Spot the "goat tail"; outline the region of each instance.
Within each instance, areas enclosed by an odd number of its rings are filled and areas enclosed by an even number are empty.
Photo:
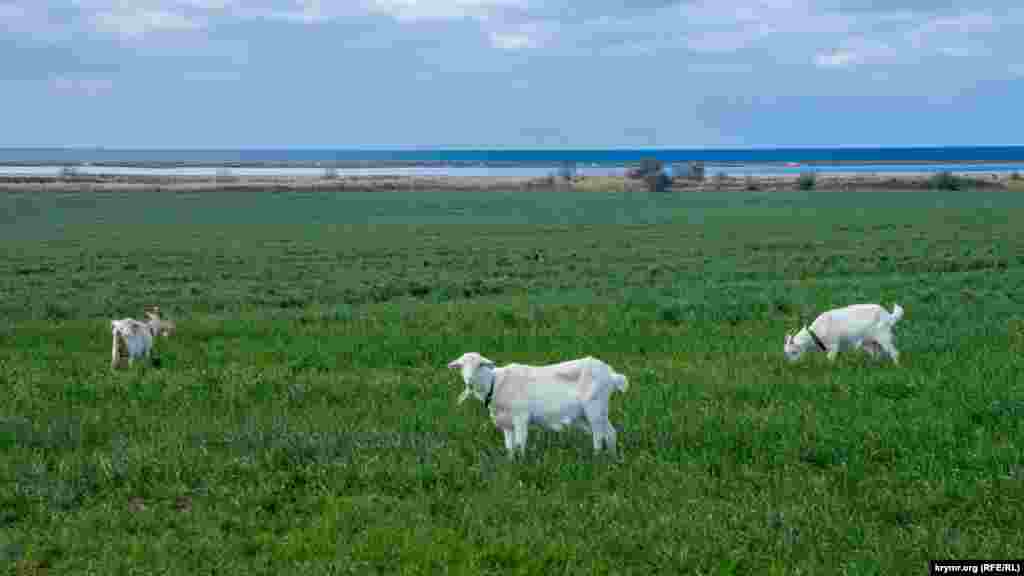
[[[893,310],[890,316],[890,325],[893,325],[899,321],[903,317],[904,313],[904,309],[898,304],[894,302]]]
[[[112,354],[111,367],[116,368],[117,363],[119,356],[119,347],[118,326],[116,322],[112,321],[111,323],[112,327]]]

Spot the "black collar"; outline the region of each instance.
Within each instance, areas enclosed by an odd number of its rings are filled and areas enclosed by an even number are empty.
[[[492,371],[491,374],[491,384],[490,389],[486,396],[484,400],[484,404],[485,408],[489,408],[489,405],[493,397],[495,386],[495,377]]]
[[[818,347],[821,351],[826,352],[829,350],[827,348],[821,340],[810,327],[807,327],[807,330]]]

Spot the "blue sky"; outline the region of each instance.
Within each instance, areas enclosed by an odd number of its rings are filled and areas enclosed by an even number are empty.
[[[1024,107],[1024,3],[1019,0],[760,0],[629,0],[344,0],[0,0],[0,85],[4,117],[0,147],[57,146],[258,148],[262,147],[355,148],[464,147],[527,148],[1021,145]]]

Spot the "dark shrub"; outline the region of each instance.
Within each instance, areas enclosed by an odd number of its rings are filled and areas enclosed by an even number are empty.
[[[946,171],[937,173],[931,177],[930,181],[931,187],[940,190],[956,191],[961,189],[962,185],[961,179],[950,172]]]
[[[649,191],[665,191],[671,186],[671,180],[663,169],[663,163],[659,160],[655,158],[642,158],[639,167],[632,169],[627,172],[627,178],[644,180],[646,186]]]
[[[630,170],[627,173],[627,177],[635,179],[641,179],[645,178],[650,174],[654,174],[663,172],[663,164],[659,159],[649,157],[647,158],[642,158],[638,167]]]
[[[659,171],[659,172],[648,174],[644,177],[645,183],[649,191],[656,192],[666,191],[670,186],[671,180],[664,171]]]
[[[800,190],[810,190],[815,188],[816,182],[816,174],[812,172],[804,172],[799,176],[798,181],[798,186]]]
[[[682,324],[689,312],[683,302],[675,301],[658,306],[657,312],[657,316],[660,321],[671,324]]]

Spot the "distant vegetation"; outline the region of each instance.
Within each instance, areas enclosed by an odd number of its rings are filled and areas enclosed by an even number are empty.
[[[953,191],[960,190],[963,185],[962,179],[948,171],[944,171],[933,175],[930,182],[932,188],[939,190]]]
[[[799,177],[797,182],[799,190],[811,190],[815,188],[817,180],[815,172],[802,172]]]
[[[663,162],[655,158],[642,158],[638,167],[627,172],[627,177],[634,179],[643,179],[648,190],[654,192],[660,192],[667,191],[671,184],[671,180],[664,170]]]
[[[1015,190],[1024,190],[1024,179],[1019,172],[1013,172],[1010,177],[1008,184],[1010,189]]]

